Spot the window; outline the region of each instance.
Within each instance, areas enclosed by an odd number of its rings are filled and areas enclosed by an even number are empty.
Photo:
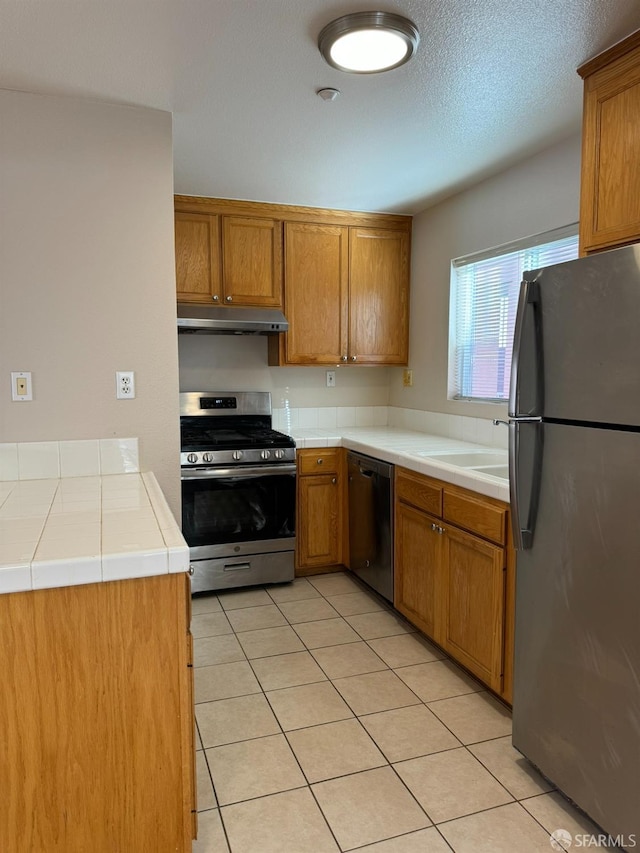
[[[508,400],[513,337],[518,298],[523,272],[578,258],[577,224],[509,245],[452,261],[450,320],[449,399],[501,402]]]

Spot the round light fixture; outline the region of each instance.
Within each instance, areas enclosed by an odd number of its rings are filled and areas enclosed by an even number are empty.
[[[334,20],[324,27],[319,36],[318,43],[321,54],[328,63],[339,70],[361,74],[372,73],[393,69],[407,62],[414,54],[419,43],[419,33],[415,25],[406,18],[392,13],[382,12],[360,12],[346,15]]]

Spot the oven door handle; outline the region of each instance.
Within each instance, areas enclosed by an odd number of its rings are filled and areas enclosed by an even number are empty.
[[[261,465],[248,467],[236,466],[238,467],[186,469],[181,473],[181,480],[194,480],[230,478],[237,479],[243,479],[254,478],[257,476],[288,475],[295,474],[296,470],[296,463],[285,464],[267,465]]]

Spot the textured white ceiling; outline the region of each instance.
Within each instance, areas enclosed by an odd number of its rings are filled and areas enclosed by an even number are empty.
[[[0,0],[0,88],[88,97],[173,111],[174,119],[175,192],[353,209],[414,212],[580,129],[583,84],[574,70],[580,63],[640,27],[639,0],[400,0],[396,2],[309,0]],[[328,21],[345,13],[376,8],[405,14],[418,25],[422,40],[416,58],[407,66],[379,75],[348,75],[326,66],[316,46],[317,34]],[[338,87],[343,95],[331,104],[315,95],[321,87]]]

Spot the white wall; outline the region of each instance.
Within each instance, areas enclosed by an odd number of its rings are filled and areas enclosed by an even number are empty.
[[[400,374],[391,375],[390,405],[394,406],[475,417],[504,417],[506,406],[447,400],[450,263],[452,259],[575,222],[579,219],[580,135],[575,135],[537,155],[431,208],[414,218],[412,242],[411,315],[410,326],[410,366],[413,370],[414,387],[403,388]]]
[[[262,336],[179,335],[180,391],[220,390],[256,390],[271,391],[273,408],[282,406],[285,398],[291,407],[385,406],[388,402],[390,377],[398,368],[356,367],[321,368],[307,367],[269,367],[267,359],[267,338]],[[336,369],[336,387],[326,388],[326,369]]]
[[[139,437],[142,469],[154,471],[175,513],[179,508],[179,435],[177,411],[178,384],[173,243],[173,191],[171,114],[83,100],[0,91],[0,443],[118,437]],[[34,402],[11,403],[9,372],[32,370]],[[115,399],[115,370],[136,371],[137,399],[121,402]]]

